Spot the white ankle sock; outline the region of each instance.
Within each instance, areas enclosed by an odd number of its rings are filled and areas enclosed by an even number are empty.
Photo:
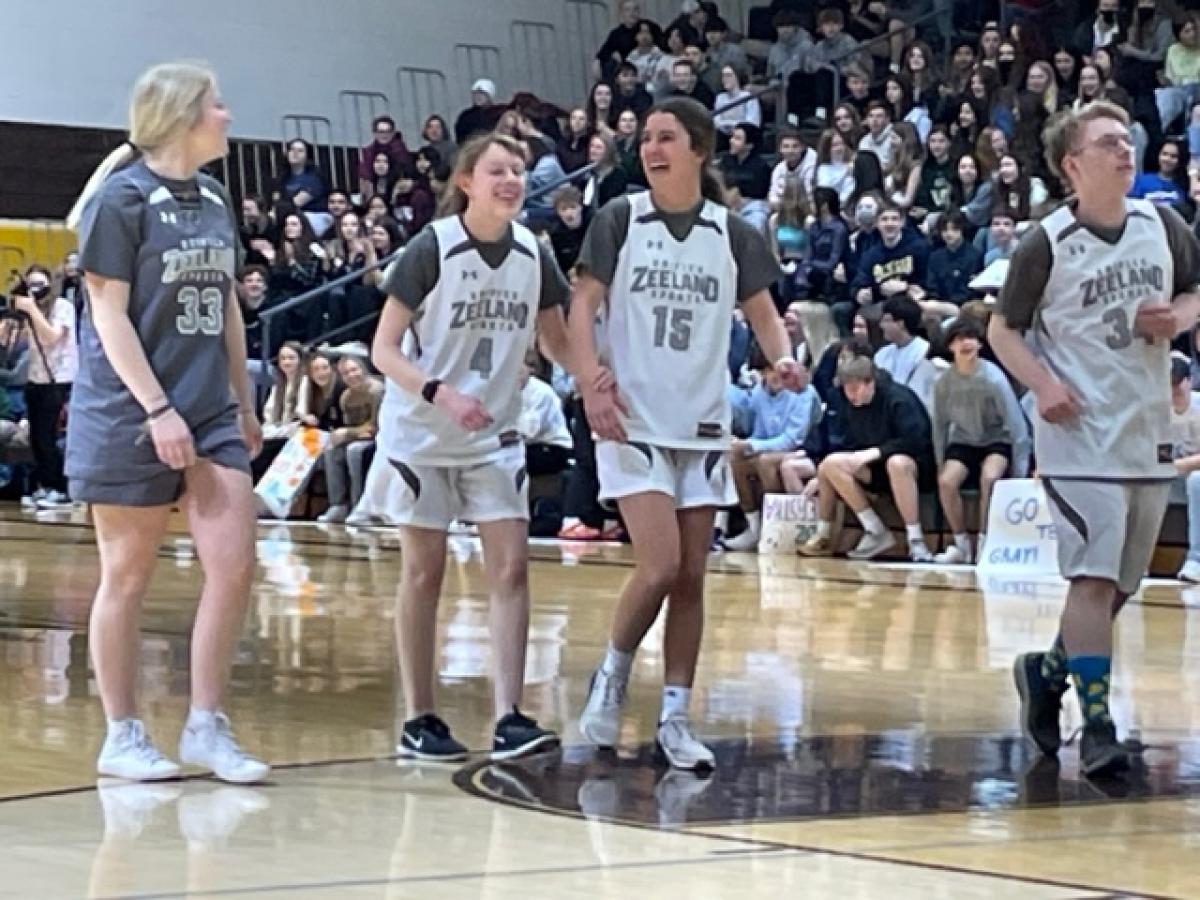
[[[211,710],[203,710],[195,707],[191,707],[189,713],[186,727],[211,727],[215,721],[216,712]]]
[[[756,535],[761,532],[761,511],[754,511],[745,513],[747,524],[747,529]]]
[[[107,721],[107,735],[110,737],[117,735],[127,722],[136,721],[135,715],[121,719],[111,719]]]
[[[663,690],[662,701],[662,709],[659,722],[663,722],[672,717],[678,716],[686,718],[690,704],[691,689],[686,687],[666,685]]]
[[[617,650],[610,643],[607,648],[604,660],[600,668],[608,675],[613,675],[627,679],[631,671],[634,656],[634,652],[625,652]]]
[[[868,507],[857,515],[865,531],[872,534],[882,534],[887,530],[877,512]]]
[[[965,533],[956,533],[954,536],[954,545],[965,554],[969,556],[971,551],[970,536]]]
[[[832,533],[832,522],[824,521],[819,521],[816,530],[816,537],[824,539],[830,538]]]
[[[906,524],[906,534],[907,538],[910,543],[924,543],[925,539],[920,523]]]
[[[723,534],[728,531],[728,525],[729,513],[725,510],[721,510],[716,513],[714,521],[714,528]]]

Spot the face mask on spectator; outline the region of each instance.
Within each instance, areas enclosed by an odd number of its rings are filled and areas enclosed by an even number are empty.
[[[856,207],[855,216],[855,220],[859,227],[865,230],[871,228],[875,223],[877,218],[878,212],[876,205],[872,203],[861,203]]]

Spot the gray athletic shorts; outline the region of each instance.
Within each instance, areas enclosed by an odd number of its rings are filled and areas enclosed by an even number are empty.
[[[132,477],[125,475],[106,478],[102,475],[68,479],[71,500],[103,505],[146,507],[164,506],[178,501],[185,490],[185,473],[159,463],[155,454],[156,466],[142,476]],[[236,408],[195,429],[193,436],[197,456],[222,467],[250,473],[250,458],[239,428]],[[135,452],[142,454],[147,446],[153,455],[153,446],[148,439]]]
[[[455,466],[432,466],[390,460],[405,487],[390,503],[389,516],[395,524],[445,532],[455,519],[478,524],[507,520],[528,520],[530,516],[528,498],[529,483],[523,443],[501,450],[494,458],[480,463]]]
[[[1059,566],[1063,578],[1091,577],[1115,582],[1120,592],[1129,595],[1135,593],[1151,562],[1167,507],[1170,481],[1100,481],[1045,478],[1043,482],[1049,501],[1050,511],[1056,527]]]

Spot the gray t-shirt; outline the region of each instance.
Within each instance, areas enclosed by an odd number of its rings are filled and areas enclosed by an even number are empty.
[[[621,196],[611,201],[602,208],[589,227],[578,260],[580,269],[610,287],[615,277],[619,254],[628,235],[631,209],[628,196]],[[738,267],[736,299],[739,303],[774,284],[782,275],[779,265],[762,235],[735,215],[728,216],[730,248]],[[677,240],[684,241],[698,221],[704,206],[703,202],[693,210],[681,213],[658,212],[658,216]]]
[[[436,233],[427,227],[408,243],[400,257],[389,266],[383,275],[382,288],[385,294],[395,297],[415,313],[419,311],[426,298],[437,284],[441,274],[441,259]],[[538,308],[543,309],[558,305],[565,305],[569,297],[569,285],[553,256],[538,242],[538,250],[541,273],[541,289]],[[464,244],[463,249],[475,249],[491,269],[498,269],[513,249],[515,243],[511,226],[508,232],[499,242],[484,242],[472,238]],[[455,247],[450,253],[464,252]],[[463,231],[468,233],[464,223]]]
[[[240,250],[232,205],[223,186],[206,174],[184,182],[158,176],[141,159],[111,176],[85,210],[80,226],[80,266],[85,272],[130,284],[128,314],[155,374],[171,402],[193,432],[229,413],[235,405],[230,386],[225,338],[225,304],[236,279]],[[139,440],[147,414],[113,369],[96,332],[89,300],[80,322],[80,363],[71,398],[67,442],[66,471],[70,477],[120,480],[153,474],[163,469],[150,441]]]

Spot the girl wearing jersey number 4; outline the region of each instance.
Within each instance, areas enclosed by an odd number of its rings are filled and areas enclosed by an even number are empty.
[[[130,111],[130,142],[112,153],[92,177],[67,222],[78,229],[88,297],[81,324],[80,365],[70,405],[66,463],[72,498],[91,503],[102,570],[90,618],[89,641],[109,730],[97,766],[101,774],[145,781],[176,776],[181,768],[156,750],[136,712],[139,613],[174,503],[182,507],[205,576],[191,646],[191,710],[178,748],[182,762],[204,767],[228,782],[255,782],[267,777],[268,765],[245,754],[235,742],[222,707],[238,633],[246,611],[255,564],[250,456],[261,448],[261,429],[254,414],[247,372],[243,325],[234,289],[240,240],[230,200],[219,183],[198,171],[202,165],[226,155],[229,118],[210,71],[190,64],[165,64],[148,70],[135,85]],[[131,163],[135,148],[144,155]]]
[[[463,146],[440,217],[423,230],[384,275],[384,290],[388,297],[373,344],[373,361],[388,378],[380,419],[379,445],[405,484],[399,507],[391,512],[400,525],[402,575],[394,623],[408,717],[397,750],[404,757],[449,761],[463,759],[468,752],[434,711],[437,606],[445,569],[447,528],[455,518],[478,524],[489,586],[496,723],[491,757],[505,759],[558,746],[558,737],[520,712],[529,616],[527,477],[519,431],[521,366],[537,331],[546,354],[565,366],[568,346],[563,307],[569,291],[562,273],[528,230],[514,222],[524,200],[524,149],[510,138],[492,134]]]
[[[632,539],[637,566],[620,597],[605,658],[593,677],[579,727],[588,740],[603,747],[615,744],[634,653],[669,596],[665,633],[665,683],[657,743],[671,766],[707,771],[714,766],[713,753],[690,734],[688,707],[702,633],[704,575],[716,508],[736,502],[727,456],[731,441],[726,368],[732,310],[740,302],[760,344],[790,388],[802,388],[803,372],[791,356],[789,340],[767,290],[779,277],[779,268],[761,235],[722,206],[720,183],[709,168],[716,138],[710,113],[690,98],[671,98],[658,104],[647,114],[640,153],[650,192],[612,200],[596,217],[585,240],[569,326],[589,420],[601,440],[595,448],[602,499],[617,501]],[[591,324],[602,304],[606,305],[606,348],[618,391],[609,390],[599,368]]]

